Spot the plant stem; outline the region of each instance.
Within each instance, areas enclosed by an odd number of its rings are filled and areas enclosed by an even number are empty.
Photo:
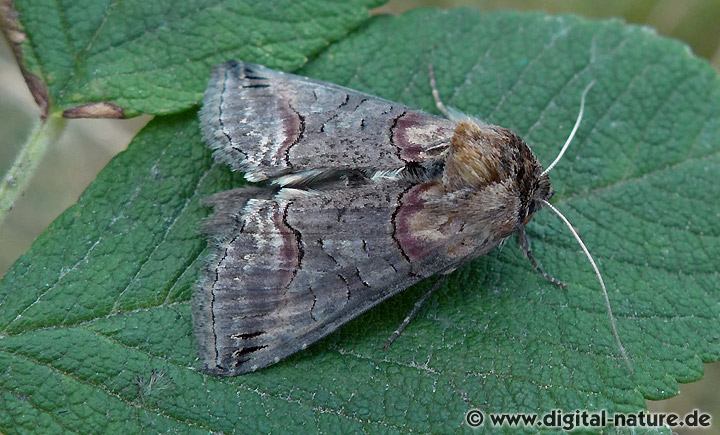
[[[0,224],[1,226],[8,213],[14,206],[19,196],[25,191],[46,151],[49,144],[56,142],[64,130],[66,122],[61,113],[52,114],[44,121],[39,122],[32,130],[28,139],[21,149],[12,165],[0,182]]]

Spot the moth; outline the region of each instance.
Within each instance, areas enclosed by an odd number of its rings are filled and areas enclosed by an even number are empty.
[[[206,371],[220,375],[237,375],[261,369],[303,349],[384,300],[433,275],[447,275],[466,262],[489,252],[511,235],[518,232],[521,246],[535,268],[540,270],[530,251],[524,227],[542,206],[546,206],[553,193],[547,172],[557,162],[577,130],[582,113],[556,161],[545,171],[527,144],[511,130],[485,123],[444,106],[439,97],[431,69],[432,93],[444,118],[337,85],[273,70],[260,65],[231,61],[214,68],[199,116],[204,140],[214,151],[214,159],[244,173],[247,180],[261,185],[220,192],[205,200],[215,210],[202,227],[209,236],[211,255],[193,300],[195,331]],[[391,339],[397,336],[412,318],[412,312]]]

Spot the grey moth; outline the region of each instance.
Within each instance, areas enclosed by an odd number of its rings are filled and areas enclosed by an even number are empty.
[[[193,300],[193,316],[204,369],[218,375],[236,375],[266,367],[312,344],[372,307],[427,277],[450,273],[465,262],[489,252],[513,233],[519,233],[522,247],[535,266],[523,228],[553,194],[548,175],[524,141],[508,129],[487,124],[444,107],[433,90],[444,118],[344,87],[270,69],[259,65],[232,61],[214,68],[200,114],[203,135],[216,160],[244,173],[246,180],[260,184],[217,193],[205,201],[215,209],[204,225],[212,252]]]

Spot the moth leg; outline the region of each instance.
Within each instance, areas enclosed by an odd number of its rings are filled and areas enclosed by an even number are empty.
[[[419,299],[416,302],[411,310],[399,326],[386,341],[384,345],[384,350],[387,350],[392,344],[401,334],[409,324],[432,294],[447,280],[443,277],[436,280],[436,281],[426,293]]]
[[[485,125],[486,123],[480,120],[471,117],[465,114],[454,107],[446,106],[441,99],[439,92],[436,85],[436,81],[434,71],[432,64],[428,64],[430,84],[434,101],[437,108],[446,118],[452,121],[459,121],[468,119],[472,119],[481,124]],[[442,147],[446,146],[444,143]],[[429,149],[432,150],[434,146]]]
[[[568,285],[544,271],[535,258],[530,248],[530,243],[524,226],[520,226],[518,233],[518,242],[526,257],[530,262],[534,269],[549,282],[561,288],[564,288]]]
[[[437,108],[446,118],[451,119],[450,113],[445,105],[442,101],[438,90],[436,84],[436,80],[434,72],[433,64],[428,64],[428,68],[429,74],[430,84],[434,101]]]

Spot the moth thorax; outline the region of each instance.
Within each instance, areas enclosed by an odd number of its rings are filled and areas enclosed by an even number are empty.
[[[504,178],[501,163],[501,150],[499,146],[502,138],[498,133],[488,127],[484,128],[471,121],[462,121],[457,124],[452,138],[443,176],[443,183],[448,190],[455,190],[470,187],[480,188],[500,181]]]

